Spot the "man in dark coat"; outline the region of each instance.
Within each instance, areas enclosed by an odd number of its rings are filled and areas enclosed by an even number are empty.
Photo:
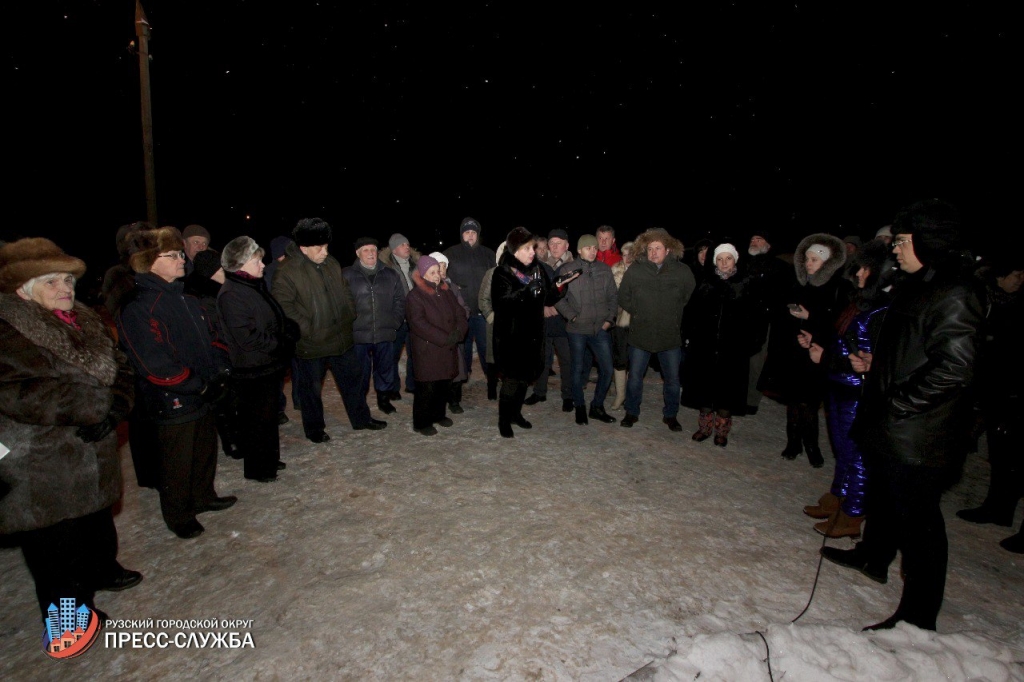
[[[938,200],[927,200],[904,209],[893,223],[893,251],[907,278],[897,285],[892,302],[879,327],[874,354],[850,355],[854,370],[867,375],[865,394],[852,431],[864,448],[868,479],[867,500],[868,521],[863,541],[849,551],[825,546],[820,552],[829,560],[861,571],[879,582],[886,582],[888,567],[899,549],[903,557],[904,587],[899,606],[891,617],[865,629],[887,629],[902,621],[933,631],[943,598],[947,561],[947,538],[939,504],[942,492],[958,478],[967,446],[965,435],[969,431],[972,383],[983,313],[978,294],[963,273],[959,217],[954,208]]]
[[[354,346],[353,325],[357,312],[350,287],[337,260],[328,253],[333,234],[330,224],[316,217],[299,220],[292,234],[294,242],[286,248],[287,258],[275,273],[272,292],[288,318],[296,322],[300,329],[300,339],[296,345],[293,378],[299,398],[304,434],[311,441],[321,443],[329,441],[331,437],[326,433],[321,393],[326,372],[330,370],[341,395],[350,422],[354,430],[386,428],[386,422],[372,419],[362,390],[362,370]]]
[[[658,354],[664,386],[663,422],[673,431],[683,430],[677,419],[680,401],[681,325],[684,308],[697,285],[690,267],[678,260],[683,256],[683,244],[662,229],[654,228],[646,231],[635,240],[636,260],[624,275],[618,294],[618,305],[631,315],[629,338],[629,374],[625,401],[626,414],[620,424],[629,428],[638,421],[642,397],[643,379],[652,354]]]
[[[467,216],[460,224],[460,243],[446,249],[443,253],[448,258],[447,277],[461,290],[463,299],[470,308],[469,329],[463,349],[467,379],[472,370],[473,343],[475,342],[481,368],[486,376],[488,372],[487,359],[487,323],[479,308],[479,289],[485,273],[494,266],[497,258],[494,251],[480,243],[481,226],[477,220]],[[461,384],[455,389],[458,394],[452,398],[456,403],[461,401]]]
[[[748,289],[751,299],[755,337],[752,341],[757,350],[749,359],[748,383],[746,409],[748,414],[757,414],[762,395],[757,386],[767,355],[767,344],[772,315],[784,304],[785,294],[792,289],[793,269],[772,252],[771,235],[768,229],[761,228],[752,232],[747,251],[748,258],[743,259],[748,277]]]
[[[158,472],[161,509],[165,523],[175,534],[184,539],[195,538],[205,530],[195,517],[198,513],[227,509],[237,500],[234,496],[218,497],[215,491],[217,432],[212,407],[226,398],[229,362],[226,347],[220,342],[195,298],[183,295],[184,255],[180,238],[169,228],[144,233],[146,243],[129,261],[136,274],[136,287],[117,319],[120,343],[135,368],[137,397],[143,400],[150,420],[156,424]]]
[[[373,238],[363,237],[355,241],[355,262],[343,272],[351,290],[356,304],[356,318],[353,325],[353,331],[356,353],[362,368],[362,393],[367,395],[372,375],[379,409],[386,415],[396,411],[390,400],[390,394],[399,390],[394,353],[394,343],[397,331],[405,323],[405,289],[399,274],[395,270],[384,265],[378,258],[378,243]]]

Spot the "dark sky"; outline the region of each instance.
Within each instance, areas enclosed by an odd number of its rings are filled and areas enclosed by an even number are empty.
[[[468,214],[482,222],[484,242],[494,246],[518,223],[540,233],[561,225],[574,238],[608,222],[625,238],[658,224],[691,242],[704,231],[737,235],[765,225],[790,243],[813,230],[870,237],[903,203],[937,195],[960,205],[971,225],[990,225],[1008,214],[1009,196],[1019,194],[1017,105],[1010,105],[1011,90],[1019,90],[1019,30],[1008,3],[936,3],[917,12],[892,9],[900,3],[794,2],[615,3],[607,10],[577,3],[230,2],[163,0],[144,3],[150,20],[158,204],[161,224],[202,223],[214,233],[214,247],[243,232],[263,241],[289,230],[298,218],[317,214],[333,223],[342,242],[366,233],[382,240],[399,230],[420,246],[455,243],[459,221]],[[134,37],[134,3],[126,0],[7,3],[3,25],[8,221],[1,236],[47,235],[73,251],[99,243],[111,259],[116,226],[145,217],[137,59],[128,46]]]

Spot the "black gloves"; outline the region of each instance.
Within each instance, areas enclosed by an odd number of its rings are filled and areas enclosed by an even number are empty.
[[[526,288],[527,295],[535,298],[541,296],[544,290],[543,282],[539,279],[535,279],[530,281]]]
[[[204,402],[213,405],[218,405],[227,400],[231,393],[229,382],[231,373],[227,370],[222,370],[212,378],[200,389],[199,394]]]
[[[100,441],[116,429],[120,422],[127,418],[130,408],[128,401],[122,396],[115,394],[111,408],[107,416],[101,421],[95,424],[80,427],[76,430],[76,434],[83,442],[91,443]]]

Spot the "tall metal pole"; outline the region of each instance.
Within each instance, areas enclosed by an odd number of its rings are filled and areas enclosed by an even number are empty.
[[[152,112],[150,81],[148,40],[150,35],[150,25],[142,7],[141,0],[136,0],[135,24],[138,41],[138,50],[140,69],[140,90],[142,121],[144,164],[147,211],[147,221],[154,226],[158,226],[157,214]]]

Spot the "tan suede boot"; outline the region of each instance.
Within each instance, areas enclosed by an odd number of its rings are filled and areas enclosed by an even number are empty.
[[[617,410],[622,408],[625,399],[626,389],[626,370],[615,370],[613,376],[616,395],[611,407],[612,410]]]
[[[817,532],[829,538],[837,538],[848,537],[855,538],[861,535],[861,527],[864,517],[850,517],[840,509],[836,517],[817,523],[814,527]]]
[[[819,498],[817,505],[808,505],[803,508],[804,513],[812,518],[821,519],[827,519],[839,510],[840,503],[840,499],[829,491]]]

